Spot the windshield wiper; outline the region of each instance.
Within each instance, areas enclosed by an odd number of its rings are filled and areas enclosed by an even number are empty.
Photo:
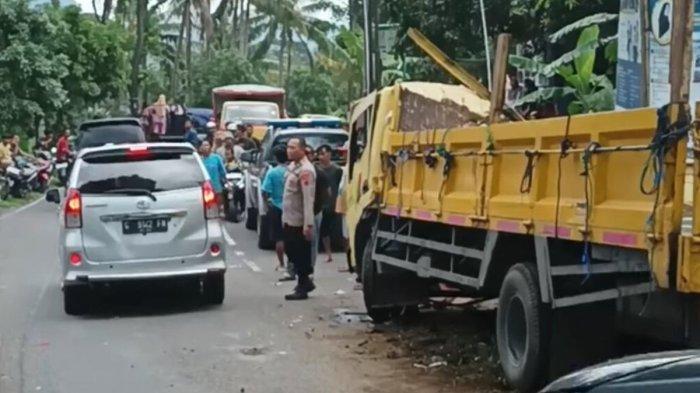
[[[146,189],[132,188],[123,188],[119,189],[114,189],[103,192],[106,194],[113,194],[136,195],[142,195],[147,196],[154,201],[158,201],[154,194],[150,191]]]

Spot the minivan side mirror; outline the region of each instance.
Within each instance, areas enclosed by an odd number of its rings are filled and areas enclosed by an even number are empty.
[[[45,200],[48,202],[59,204],[60,202],[60,194],[59,190],[54,188],[55,189],[52,189],[48,190],[45,196]]]

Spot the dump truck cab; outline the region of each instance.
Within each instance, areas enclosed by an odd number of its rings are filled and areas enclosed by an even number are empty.
[[[420,129],[453,128],[474,124],[487,116],[489,103],[463,86],[423,82],[405,82],[372,93],[352,104],[350,110],[349,124],[350,138],[347,169],[347,184],[344,195],[347,209],[346,214],[349,231],[349,239],[352,251],[351,259],[355,265],[360,265],[369,223],[372,219],[372,213],[378,210],[387,177],[387,169],[382,161],[382,151],[387,149],[388,137],[402,129]]]

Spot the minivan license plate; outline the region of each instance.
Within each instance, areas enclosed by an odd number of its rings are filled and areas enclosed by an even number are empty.
[[[123,234],[141,234],[145,235],[150,233],[159,232],[167,232],[169,218],[154,218],[152,219],[144,219],[126,220],[122,221]]]

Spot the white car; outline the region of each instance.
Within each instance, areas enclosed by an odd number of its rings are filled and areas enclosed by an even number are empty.
[[[200,280],[204,299],[209,303],[220,304],[224,298],[224,278],[226,270],[223,230],[219,216],[219,206],[208,175],[199,156],[189,144],[153,144],[112,145],[81,150],[69,178],[65,199],[61,202],[58,190],[50,190],[46,196],[46,201],[61,203],[59,247],[59,258],[63,268],[64,307],[67,314],[83,314],[89,309],[92,287],[105,283],[130,280],[169,279]]]

